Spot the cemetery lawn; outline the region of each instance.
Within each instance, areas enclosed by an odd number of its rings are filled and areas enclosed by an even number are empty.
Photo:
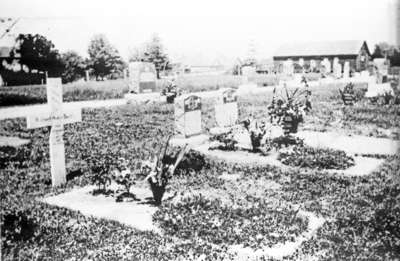
[[[123,98],[126,93],[128,93],[128,81],[121,79],[116,80],[96,81],[85,82],[81,81],[65,84],[63,84],[63,98],[64,102],[92,100],[102,100]],[[18,86],[8,87],[4,86],[0,88],[0,107],[2,107],[46,103],[46,85],[27,85],[25,86]],[[209,75],[203,76],[201,75],[185,76],[179,80],[180,88],[187,92],[197,92],[215,90],[221,88],[237,86],[241,83],[241,77],[230,75]],[[161,92],[167,82],[164,78],[156,81],[157,92]]]
[[[72,177],[63,188],[51,189],[48,143],[49,128],[27,130],[25,119],[4,120],[0,122],[0,135],[31,139],[30,143],[17,148],[7,147],[0,148],[0,182],[2,214],[2,260],[148,260],[186,260],[204,255],[209,260],[230,260],[234,258],[229,250],[232,245],[242,244],[255,250],[294,240],[307,230],[309,219],[299,214],[300,210],[324,218],[325,222],[311,238],[303,242],[298,249],[288,256],[286,260],[309,260],[312,256],[318,260],[396,260],[400,255],[400,152],[393,156],[384,156],[385,162],[378,170],[367,176],[352,177],[325,173],[315,169],[300,173],[292,169],[283,169],[273,166],[254,166],[239,164],[229,164],[219,160],[206,158],[204,166],[198,170],[182,170],[171,181],[168,188],[176,196],[165,201],[153,217],[154,221],[162,230],[162,234],[141,231],[117,222],[85,216],[77,212],[44,204],[36,199],[70,190],[75,186],[83,187],[91,182],[83,158],[105,151],[115,157],[124,157],[128,159],[146,159],[159,152],[167,136],[173,133],[173,105],[151,103],[144,105],[128,105],[105,109],[84,109],[82,122],[66,125],[64,138],[65,142],[67,172]],[[396,131],[400,123],[400,105],[380,107],[359,101],[355,106],[342,108],[337,88],[313,88],[313,110],[299,129],[306,130],[325,130],[379,137],[400,138]],[[267,117],[266,105],[272,100],[267,94],[249,95],[239,97],[239,118],[251,113],[258,118]],[[203,125],[207,129],[216,125],[211,100],[204,100],[203,105]],[[266,256],[265,260],[274,260]]]

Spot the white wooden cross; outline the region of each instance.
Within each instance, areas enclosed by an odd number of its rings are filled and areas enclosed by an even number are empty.
[[[80,108],[65,110],[63,109],[62,94],[62,87],[61,78],[47,78],[47,97],[49,109],[48,111],[32,115],[27,115],[27,128],[30,129],[51,126],[51,131],[49,140],[52,186],[55,187],[66,183],[65,153],[63,137],[64,129],[64,124],[67,124],[81,121],[82,117]]]

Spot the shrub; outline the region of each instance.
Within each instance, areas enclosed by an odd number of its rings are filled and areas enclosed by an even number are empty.
[[[5,248],[9,247],[21,241],[27,241],[33,237],[37,226],[35,219],[33,218],[28,210],[6,210],[3,212],[2,210],[1,227],[1,238],[3,242]]]
[[[94,193],[107,193],[107,186],[111,184],[112,172],[117,167],[117,163],[118,157],[114,154],[107,150],[97,154],[91,155],[86,159],[87,165],[88,163],[90,174],[91,183],[97,186],[97,191],[94,191]]]
[[[279,153],[278,160],[287,165],[295,167],[302,167],[322,169],[346,169],[354,165],[354,159],[346,154],[344,151],[338,150],[318,148],[315,148],[307,146],[295,146],[290,150]]]

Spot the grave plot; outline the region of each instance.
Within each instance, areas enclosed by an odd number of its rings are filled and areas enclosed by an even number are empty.
[[[352,176],[368,175],[379,168],[384,162],[383,157],[394,155],[399,147],[399,143],[393,140],[359,136],[347,136],[334,133],[306,132],[302,131],[298,132],[298,127],[304,117],[304,111],[311,108],[309,100],[307,87],[303,92],[305,96],[304,104],[298,103],[300,91],[296,89],[291,93],[286,89],[286,98],[273,98],[272,102],[268,109],[270,121],[266,122],[250,119],[238,125],[233,125],[229,128],[215,128],[210,130],[211,134],[210,141],[206,140],[204,135],[195,137],[186,141],[196,150],[206,155],[233,163],[242,163],[262,165],[272,165],[284,168],[295,168],[306,171],[313,169],[330,173],[337,173]],[[216,119],[222,118],[216,109]],[[183,144],[176,140],[172,140],[175,145]],[[237,110],[233,110],[236,112],[235,118],[237,119]]]
[[[31,162],[25,166],[7,165],[2,173],[0,187],[8,196],[1,199],[6,212],[24,217],[37,226],[28,239],[8,240],[3,252],[6,257],[13,257],[14,253],[29,260],[39,256],[49,256],[56,260],[102,260],[196,260],[200,259],[243,260],[271,259],[302,260],[334,258],[345,261],[349,256],[355,260],[360,257],[376,256],[380,259],[395,259],[398,250],[392,248],[398,240],[395,228],[398,220],[398,208],[396,204],[397,190],[395,177],[399,169],[398,154],[389,156],[383,165],[382,170],[371,175],[359,177],[349,177],[342,175],[321,175],[321,171],[314,168],[304,173],[289,167],[277,167],[270,164],[240,164],[240,156],[231,164],[223,160],[214,160],[204,156],[200,168],[190,169],[183,167],[169,180],[160,208],[148,203],[154,196],[146,180],[143,184],[137,179],[127,179],[135,182],[125,196],[117,197],[128,191],[119,184],[120,191],[115,191],[114,185],[106,187],[101,194],[89,167],[92,158],[105,163],[98,171],[103,173],[99,178],[110,179],[114,182],[112,168],[119,165],[119,158],[129,160],[129,166],[133,171],[138,168],[135,161],[147,162],[149,166],[154,166],[154,156],[158,156],[168,137],[173,134],[174,113],[171,106],[148,104],[142,106],[132,105],[111,109],[84,110],[82,123],[65,125],[65,143],[66,161],[74,166],[82,166],[83,175],[66,183],[62,188],[51,188],[51,182],[45,183],[43,177],[50,181],[49,154],[43,154],[44,161],[32,162],[29,153],[23,159]],[[32,153],[48,142],[47,128],[27,131],[22,120],[15,129],[21,129],[32,142]],[[264,97],[249,97],[257,101],[255,111],[266,117],[265,102],[257,102]],[[241,144],[249,150],[252,146],[250,138],[242,134]],[[221,151],[238,155],[243,152],[262,157],[261,152],[243,151]],[[14,235],[20,230],[6,226],[7,235]],[[179,148],[169,148],[174,160],[179,153]],[[196,154],[191,150],[184,154],[194,158],[200,158],[201,153]],[[117,179],[122,183],[127,172],[120,166],[121,179]],[[187,143],[186,138],[180,138],[182,148]],[[94,206],[95,214],[89,213],[90,205]],[[239,107],[240,114],[250,109]],[[196,134],[187,139],[197,139]],[[195,166],[190,162],[184,166]],[[72,169],[66,164],[67,172]],[[301,125],[298,133],[302,134]]]

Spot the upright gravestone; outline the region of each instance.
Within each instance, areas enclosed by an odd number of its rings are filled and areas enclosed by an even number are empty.
[[[343,71],[343,78],[348,79],[350,76],[350,65],[348,61],[347,60],[344,64]]]
[[[238,113],[237,98],[236,91],[230,88],[224,89],[220,91],[216,101],[215,110],[215,114],[216,120],[218,127],[229,127],[235,125],[238,119]]]
[[[328,58],[324,58],[322,62],[322,66],[323,65],[325,69],[325,73],[328,74],[332,73],[331,72],[331,64]]]
[[[316,61],[312,59],[310,61],[310,68],[312,72],[313,72],[316,67]]]
[[[339,79],[340,78],[342,77],[342,66],[338,61],[334,66],[334,71],[335,77]]]
[[[89,71],[90,70],[86,70],[85,73],[85,80],[88,81],[90,80]]]
[[[155,67],[153,63],[143,62],[131,62],[129,65],[129,89],[130,93],[155,92],[156,88],[156,71]]]
[[[128,76],[128,70],[126,67],[123,71],[123,79],[126,80],[127,80]]]
[[[51,173],[53,186],[58,186],[64,184],[66,181],[65,156],[64,144],[63,137],[64,129],[63,125],[65,124],[77,122],[81,121],[81,111],[78,107],[77,109],[64,110],[62,100],[62,89],[61,78],[47,78],[47,95],[49,111],[27,116],[27,129],[38,128],[47,126],[51,126],[50,138],[49,139]]]
[[[242,66],[241,68],[242,80],[242,84],[246,84],[254,80],[254,76],[256,73],[256,68],[253,66]]]
[[[175,130],[177,137],[181,137],[186,138],[200,134],[202,132],[201,123],[201,97],[194,95],[187,96],[181,96],[176,99],[174,104],[175,108]]]
[[[378,84],[385,83],[388,81],[388,73],[390,65],[390,62],[385,58],[376,58],[373,60],[374,66],[375,66],[377,71],[376,73]]]
[[[293,61],[290,59],[289,59],[283,62],[283,70],[285,75],[290,75],[290,76],[294,74],[294,68]]]

